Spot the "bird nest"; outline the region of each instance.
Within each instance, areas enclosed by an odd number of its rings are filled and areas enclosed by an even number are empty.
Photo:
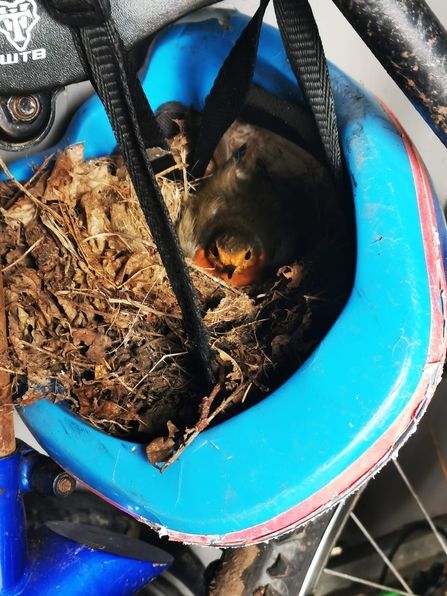
[[[74,145],[58,155],[56,161],[41,168],[25,186],[14,180],[0,184],[1,250],[10,349],[0,368],[12,373],[17,391],[17,402],[25,407],[39,399],[66,400],[75,413],[105,432],[147,443],[150,463],[167,462],[219,414],[218,421],[266,395],[299,367],[322,337],[312,331],[314,318],[325,309],[325,292],[312,260],[284,264],[268,282],[247,291],[228,285],[188,261],[189,268],[209,335],[211,347],[221,368],[219,383],[210,396],[206,391],[202,374],[188,348],[177,304],[128,175],[120,157],[84,160],[82,145]],[[178,220],[184,194],[192,189],[161,174],[157,179],[173,221]]]

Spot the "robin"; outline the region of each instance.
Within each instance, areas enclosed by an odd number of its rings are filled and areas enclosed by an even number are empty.
[[[245,143],[193,193],[189,195],[178,224],[178,236],[184,253],[205,270],[235,286],[247,286],[261,282],[267,276],[298,257],[301,246],[301,235],[298,228],[298,221],[293,215],[293,197],[286,197],[273,183],[261,159],[249,162],[246,158],[247,147]]]

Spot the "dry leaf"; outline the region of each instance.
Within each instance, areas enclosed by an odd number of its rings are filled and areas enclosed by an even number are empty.
[[[290,289],[297,288],[301,283],[306,273],[305,269],[302,264],[295,263],[292,265],[288,265],[280,268],[277,273],[277,276],[283,276],[290,281],[288,282],[288,286]]]
[[[167,461],[172,454],[174,449],[175,441],[170,437],[158,437],[151,442],[146,448],[146,454],[149,461],[151,465],[155,466],[159,463],[163,463]]]
[[[0,211],[8,225],[15,229],[20,225],[26,226],[35,218],[37,209],[34,203],[27,197],[22,197],[16,201],[12,207],[7,210],[0,208]]]

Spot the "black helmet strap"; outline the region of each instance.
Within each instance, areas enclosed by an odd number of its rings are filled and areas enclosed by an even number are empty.
[[[112,20],[109,0],[43,0],[52,17],[71,27],[78,53],[104,106],[156,245],[182,312],[185,331],[193,347],[200,356],[207,383],[214,384],[213,359],[206,328],[203,323],[196,295],[180,245],[155,177],[154,171],[145,149],[149,146],[168,148]],[[290,64],[312,112],[322,145],[322,153],[338,189],[342,189],[344,174],[330,80],[320,37],[308,0],[273,0],[279,28]],[[269,0],[261,0],[259,8],[238,39],[221,68],[205,103],[198,135],[193,173],[197,177],[202,176],[220,139],[231,124],[242,112],[251,88],[262,21]]]
[[[53,16],[71,27],[78,53],[87,68],[94,86],[105,108],[144,214],[182,312],[184,328],[192,347],[200,357],[207,384],[213,384],[215,380],[212,366],[213,358],[209,343],[208,333],[203,323],[197,298],[177,236],[155,177],[154,171],[146,152],[147,140],[151,138],[150,146],[167,147],[137,76],[128,59],[122,42],[111,18],[109,0],[45,0],[46,7]],[[142,132],[141,123],[148,123]]]
[[[320,149],[311,153],[319,154],[330,172],[340,195],[344,189],[345,174],[340,145],[330,79],[323,48],[316,23],[308,0],[273,0],[279,29],[290,65],[309,106],[315,122]],[[206,98],[197,139],[196,149],[192,172],[197,178],[202,176],[220,139],[228,128],[241,113],[247,99],[252,83],[262,21],[269,0],[261,0],[260,6],[236,42],[222,66],[209,94]]]

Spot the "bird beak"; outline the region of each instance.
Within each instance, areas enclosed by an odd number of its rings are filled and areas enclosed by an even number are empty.
[[[227,275],[229,280],[230,279],[231,279],[236,268],[236,266],[232,265],[226,265],[223,269],[223,270]]]

